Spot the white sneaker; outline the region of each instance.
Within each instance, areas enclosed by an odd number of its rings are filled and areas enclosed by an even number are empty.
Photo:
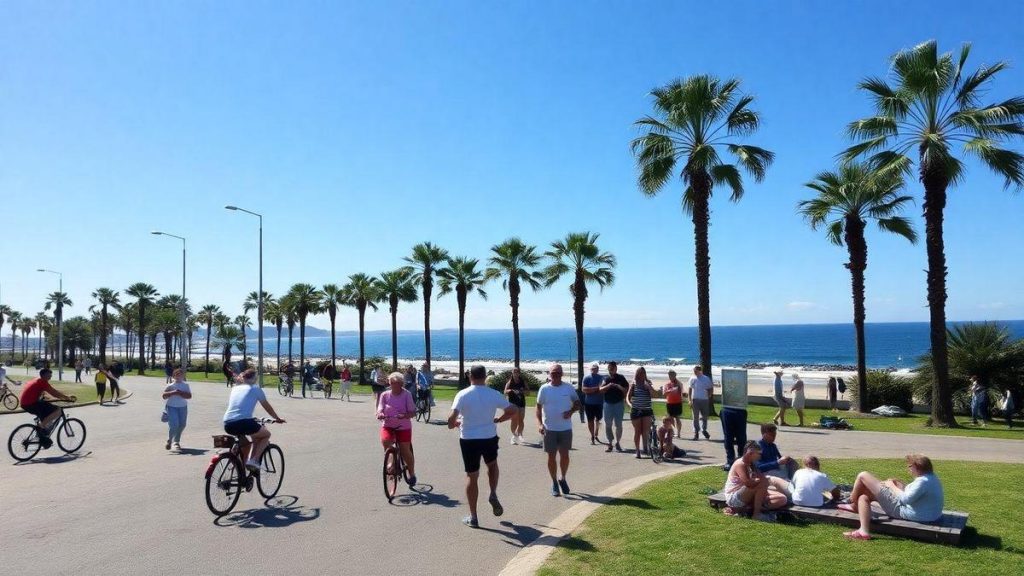
[[[518,445],[517,436],[513,435],[510,440],[510,444],[513,445]]]
[[[175,442],[171,445],[171,449],[174,451],[180,451],[181,449],[180,443],[176,442]]]
[[[525,440],[523,436],[524,435],[519,435],[518,438],[518,442],[521,444],[525,444]]]

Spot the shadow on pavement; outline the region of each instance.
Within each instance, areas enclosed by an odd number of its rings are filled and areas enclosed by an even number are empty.
[[[403,494],[395,497],[390,504],[394,506],[434,505],[446,508],[453,508],[458,506],[459,502],[450,498],[446,494],[434,493],[434,489],[433,485],[421,483],[412,488],[412,493]]]
[[[192,448],[180,448],[177,452],[171,451],[167,451],[167,454],[172,455],[205,455],[210,451],[206,449]]]
[[[565,500],[585,501],[610,506],[627,506],[643,510],[656,510],[660,508],[649,503],[648,501],[634,498],[628,498],[594,495],[583,493],[571,493],[563,496]]]
[[[481,531],[491,532],[504,537],[503,542],[510,545],[521,548],[531,543],[535,542],[542,533],[539,529],[529,526],[517,525],[508,521],[503,521],[498,524],[510,530],[504,530],[496,528],[490,528],[484,525],[479,526],[477,529]]]
[[[92,451],[81,453],[63,454],[59,456],[39,457],[33,459],[25,462],[16,462],[14,466],[21,466],[35,464],[60,464],[74,461],[85,458],[91,455]]]
[[[294,496],[280,496],[266,500],[267,508],[254,509],[233,513],[215,520],[213,524],[222,527],[259,528],[277,528],[290,526],[297,523],[315,520],[320,517],[320,508],[308,508],[297,505],[298,497]]]

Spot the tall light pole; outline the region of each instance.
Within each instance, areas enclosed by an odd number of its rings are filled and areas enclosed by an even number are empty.
[[[64,361],[63,338],[63,304],[60,299],[63,297],[62,276],[62,272],[39,268],[38,272],[58,274],[59,280],[59,290],[57,307],[57,311],[59,311],[58,324],[58,381],[62,381],[62,374]]]
[[[262,235],[262,215],[233,205],[229,205],[224,208],[233,211],[240,211],[255,216],[259,219],[259,272],[258,297],[258,363],[257,370],[260,387],[263,387],[263,331],[264,303],[263,280]]]
[[[152,231],[151,234],[165,236],[178,239],[182,241],[182,290],[180,312],[181,331],[179,340],[180,358],[183,371],[187,373],[188,364],[187,351],[187,337],[188,333],[186,307],[186,238],[160,231]]]

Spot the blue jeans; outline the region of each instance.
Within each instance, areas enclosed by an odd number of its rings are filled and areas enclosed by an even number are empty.
[[[169,431],[168,439],[172,442],[176,442],[180,443],[181,435],[187,423],[187,406],[183,407],[173,407],[167,406],[165,409],[168,415],[168,422]]]
[[[624,413],[624,402],[610,403],[605,402],[603,406],[603,417],[605,424],[606,435],[610,446],[617,438],[621,439]],[[615,436],[613,436],[613,425],[614,423]]]
[[[722,407],[719,412],[719,416],[721,421],[723,431],[724,443],[727,459],[727,464],[731,465],[738,457],[742,457],[743,453],[743,448],[747,441],[746,433],[747,415],[747,411],[743,409],[728,407]]]
[[[978,424],[979,420],[984,421],[983,401],[984,400],[976,396],[977,397],[972,398],[971,405],[971,411],[972,423]]]

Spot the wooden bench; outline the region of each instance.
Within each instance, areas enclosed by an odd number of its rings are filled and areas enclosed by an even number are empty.
[[[944,510],[941,519],[931,523],[924,523],[892,518],[885,514],[877,503],[872,503],[872,532],[904,537],[925,541],[957,545],[960,541],[969,516],[963,512]],[[819,508],[789,505],[775,512],[787,514],[799,519],[836,524],[855,528],[859,526],[859,518],[856,514],[836,508],[833,504],[828,503],[823,507]],[[726,507],[726,499],[724,493],[719,492],[708,497],[709,504],[717,510]]]

